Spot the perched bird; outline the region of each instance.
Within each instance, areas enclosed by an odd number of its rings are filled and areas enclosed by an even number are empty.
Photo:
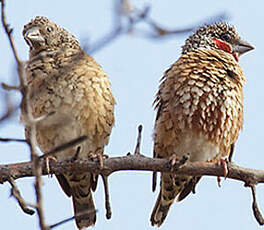
[[[58,26],[45,17],[37,17],[24,26],[23,34],[24,38],[30,49],[29,54],[29,60],[26,67],[26,81],[29,92],[29,104],[34,118],[38,118],[44,115],[51,114],[47,118],[37,124],[36,131],[36,136],[37,142],[41,150],[44,154],[58,146],[84,135],[88,138],[78,145],[57,153],[55,157],[60,160],[67,159],[71,159],[75,156],[78,159],[89,159],[90,157],[103,155],[105,145],[108,144],[109,138],[114,122],[114,108],[115,100],[111,92],[109,80],[106,74],[100,65],[90,56],[84,52],[76,38],[64,29]],[[95,224],[96,220],[95,208],[91,190],[95,190],[98,176],[91,173],[68,173],[56,175],[59,183],[66,195],[72,196],[76,223],[79,229],[90,226]],[[22,111],[22,122],[25,111]]]
[[[227,159],[234,146],[242,127],[243,119],[243,85],[246,81],[242,70],[238,63],[239,56],[253,49],[252,45],[241,39],[234,27],[225,23],[217,23],[219,24],[207,25],[200,28],[186,40],[185,44],[182,48],[182,55],[165,73],[163,77],[157,94],[154,102],[157,113],[155,124],[154,139],[154,157],[161,158],[169,158],[176,157],[181,158],[188,153],[190,162],[207,162],[220,161],[220,159]],[[200,178],[186,175],[179,175],[171,173],[161,173],[161,179],[160,192],[151,216],[151,224],[159,226],[164,222],[170,207],[176,197],[179,201],[183,199],[192,191]],[[156,173],[154,173],[153,182],[153,190],[155,190],[156,178],[155,180]]]

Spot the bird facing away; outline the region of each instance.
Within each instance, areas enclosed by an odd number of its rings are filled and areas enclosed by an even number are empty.
[[[79,159],[88,159],[93,156],[103,155],[105,145],[108,144],[109,138],[114,121],[114,107],[115,101],[110,89],[110,85],[108,77],[100,65],[90,56],[84,52],[76,38],[64,29],[58,26],[45,17],[37,17],[24,26],[23,34],[24,38],[30,49],[29,58],[26,69],[26,81],[29,91],[29,103],[33,116],[36,118],[52,113],[47,118],[37,124],[36,131],[36,137],[38,145],[44,154],[58,146],[84,135],[88,137],[86,140],[77,146],[58,152],[55,156],[58,160],[71,159],[75,156]],[[79,229],[94,225],[96,221],[96,216],[94,203],[91,190],[95,191],[97,183],[98,176],[91,173],[64,173],[56,176],[60,185],[67,196],[72,197],[76,223]],[[23,110],[22,112],[22,122],[23,120]]]
[[[221,158],[226,158],[230,154],[237,139],[243,122],[243,93],[242,89],[245,82],[245,78],[242,70],[238,63],[239,56],[253,49],[251,45],[241,39],[234,27],[224,23],[204,26],[200,28],[186,40],[185,44],[182,48],[182,55],[165,73],[162,79],[154,102],[157,113],[155,124],[154,139],[154,157],[161,158],[170,158],[173,156],[180,158],[188,153],[190,162],[207,162],[220,161]],[[196,177],[184,175],[178,175],[171,173],[161,173],[161,182],[159,194],[151,216],[151,221],[152,225],[160,226],[164,221],[168,213],[169,209],[175,198],[179,201],[185,198],[194,188],[200,177]],[[156,182],[156,173],[153,174],[153,191],[155,190]]]

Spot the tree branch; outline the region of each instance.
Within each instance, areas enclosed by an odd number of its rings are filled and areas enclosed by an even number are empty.
[[[10,29],[8,24],[6,20],[5,9],[5,1],[1,0],[1,21],[4,29],[8,38],[14,56],[16,61],[17,67],[18,76],[19,76],[20,85],[18,88],[22,95],[22,100],[20,106],[28,131],[28,136],[27,143],[30,148],[31,157],[32,165],[32,170],[35,177],[35,184],[34,184],[36,196],[36,207],[39,219],[39,225],[42,230],[46,230],[46,227],[42,202],[41,179],[41,172],[42,170],[36,149],[37,149],[36,144],[36,121],[32,114],[31,108],[29,105],[29,97],[28,88],[25,79],[25,63],[19,58],[17,50],[14,43],[12,33],[13,29]]]
[[[57,174],[73,172],[79,173],[84,172],[92,172],[104,176],[108,176],[113,173],[119,171],[125,171],[129,170],[140,171],[177,172],[175,173],[179,174],[198,176],[208,175],[209,176],[219,176],[224,177],[224,171],[222,166],[217,164],[198,162],[194,163],[188,162],[178,167],[171,168],[171,161],[168,159],[161,159],[145,157],[141,154],[136,154],[132,155],[130,154],[126,156],[103,159],[103,167],[97,162],[86,160],[80,160],[72,161],[71,159],[63,161],[50,162],[50,172]],[[228,172],[227,178],[228,178],[244,182],[245,186],[249,186],[251,188],[253,197],[252,209],[256,219],[261,226],[264,223],[263,218],[258,207],[256,199],[256,190],[255,186],[259,183],[264,183],[264,170],[258,170],[241,167],[229,162],[228,167],[229,174]],[[23,162],[14,164],[0,165],[0,184],[10,180],[9,178],[17,179],[25,177],[35,176],[34,170],[34,166],[32,162]],[[41,160],[40,165],[43,175],[47,175],[47,169],[45,161]],[[110,209],[108,197],[106,203],[108,214]]]
[[[27,214],[32,215],[36,212],[28,207],[29,205],[23,198],[21,195],[19,190],[14,180],[12,179],[14,178],[9,178],[9,180],[8,180],[12,188],[11,189],[11,195],[17,200],[19,205],[23,211]]]
[[[103,167],[101,168],[97,162],[86,160],[78,160],[74,161],[68,160],[64,161],[50,162],[50,168],[51,172],[56,174],[68,172],[93,172],[97,174],[108,175],[118,171],[125,171],[129,170],[138,171],[148,171],[171,172],[170,160],[145,157],[141,155],[130,155],[126,156],[103,159]],[[223,167],[216,164],[199,162],[194,163],[188,162],[176,170],[177,174],[182,174],[200,176],[204,175],[213,176],[224,176],[224,172]],[[229,162],[228,167],[229,174],[228,172],[227,178],[242,181],[248,184],[253,184],[264,183],[264,170],[258,170],[241,167]],[[0,183],[6,182],[11,175],[13,179],[18,179],[20,178],[34,176],[32,169],[32,162],[24,162],[20,163],[0,165]],[[47,169],[44,161],[40,161],[43,175],[47,175]]]

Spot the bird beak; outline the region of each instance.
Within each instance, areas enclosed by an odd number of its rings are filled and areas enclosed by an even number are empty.
[[[233,48],[233,52],[237,53],[238,55],[239,56],[249,51],[254,49],[254,47],[244,40],[240,39],[239,39],[237,43],[238,44],[235,44]]]
[[[25,32],[24,38],[25,36],[25,39],[31,43],[40,42],[45,42],[45,40],[41,34],[38,28],[37,27],[33,27],[29,29]]]

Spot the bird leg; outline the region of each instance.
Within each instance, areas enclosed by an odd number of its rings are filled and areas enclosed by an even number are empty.
[[[103,159],[108,159],[109,157],[108,155],[99,153],[89,153],[89,159],[93,160],[92,161],[96,160],[99,161],[99,164],[101,170],[103,167]]]
[[[180,160],[177,156],[176,154],[172,154],[174,155],[170,156],[169,161],[170,159],[170,165],[172,173],[171,176],[173,183],[174,186],[175,184],[175,179],[176,175],[175,171],[176,169],[174,168],[179,168],[174,166],[176,166],[176,162],[177,164]]]
[[[171,169],[172,173],[171,177],[173,181],[173,184],[175,184],[176,171],[183,165],[186,163],[189,158],[189,155],[187,154],[182,156],[184,157],[180,158],[174,153],[174,154],[170,156],[169,161],[169,162]]]
[[[226,178],[228,174],[228,165],[227,167],[228,161],[228,156],[223,156],[217,161],[217,165],[220,165],[218,166],[222,165],[224,170],[224,177],[226,180]],[[217,178],[218,186],[221,187],[221,180],[220,176],[217,176]]]
[[[52,156],[47,156],[45,159],[47,173],[49,178],[50,177],[51,178],[52,177],[52,173],[50,173],[50,163],[49,163],[51,159],[53,162],[57,162],[57,161],[56,157]]]
[[[189,158],[189,154],[183,155],[182,158],[179,158],[174,152],[174,154],[170,156],[169,160],[171,169],[171,171],[176,171],[178,169],[187,162]]]

